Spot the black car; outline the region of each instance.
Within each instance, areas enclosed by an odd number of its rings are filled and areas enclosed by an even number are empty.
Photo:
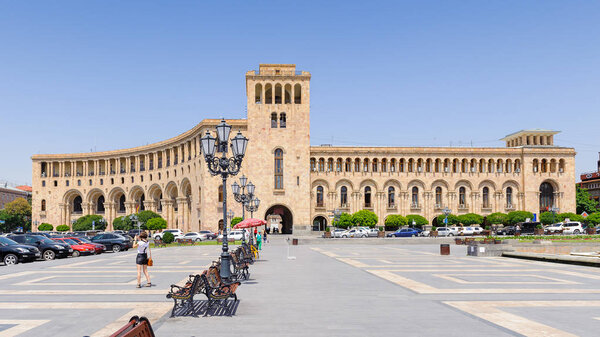
[[[17,242],[21,244],[29,245],[37,247],[41,252],[41,257],[45,260],[53,260],[57,257],[62,258],[68,257],[73,251],[71,247],[70,247],[65,244],[61,244],[51,240],[43,236],[38,235],[26,234],[21,234],[19,235],[9,235],[8,238]]]
[[[217,238],[217,234],[212,232],[208,230],[202,230],[198,232],[201,234],[206,234],[208,240],[212,240]]]
[[[506,226],[496,232],[498,233],[496,234],[503,235],[514,235],[515,233],[515,226]]]
[[[521,222],[516,224],[520,227],[520,233],[523,234],[534,234],[535,227],[536,229],[538,225],[541,225],[541,222]]]
[[[4,237],[0,237],[0,258],[4,263],[6,265],[12,265],[16,264],[20,262],[30,262],[40,257],[41,255],[39,249],[33,246],[27,245],[22,245],[11,239]]]
[[[106,250],[111,250],[114,252],[118,252],[124,250],[128,250],[132,245],[130,241],[126,238],[122,236],[117,234],[107,233],[103,233],[95,236],[91,238],[91,242],[103,244],[106,248]]]
[[[134,238],[134,237],[139,235],[140,233],[146,231],[142,229],[132,229],[130,230],[129,230],[127,234],[131,237]]]

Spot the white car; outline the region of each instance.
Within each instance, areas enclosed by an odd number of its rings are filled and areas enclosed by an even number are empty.
[[[450,228],[446,227],[439,227],[437,228],[438,236],[441,237],[446,236],[451,237],[449,236],[454,236],[454,235]]]
[[[351,229],[341,234],[342,239],[343,238],[354,237],[368,237],[368,232],[364,229]]]
[[[545,227],[544,229],[544,233],[547,234],[551,234],[560,233],[562,232],[564,228],[562,223],[557,223]]]
[[[234,230],[229,232],[228,233],[228,239],[233,239],[237,241],[242,239],[244,236],[244,231],[240,230]],[[218,236],[218,239],[222,239],[223,237],[222,233],[221,235]],[[247,235],[246,237],[248,237]]]
[[[189,232],[184,235],[184,239],[191,239],[197,242],[203,241],[208,239],[207,235],[202,233],[196,232]]]
[[[473,227],[463,227],[461,231],[461,235],[467,236],[470,235],[474,235],[475,233],[475,231]]]
[[[184,233],[179,229],[166,229],[159,233],[155,233],[154,236],[154,238],[155,240],[160,239],[162,240],[163,236],[166,232],[169,232],[173,234],[175,240],[184,238]]]
[[[461,234],[462,228],[463,227],[454,226],[452,227],[448,227],[449,231],[448,236],[457,236]]]
[[[474,226],[476,227],[472,227],[474,232],[474,235],[479,235],[483,232],[483,228],[479,226]]]
[[[335,229],[331,231],[331,234],[332,238],[341,238],[343,233],[347,231],[343,229]]]
[[[579,222],[568,222],[563,224],[563,233],[566,234],[574,234],[576,235],[584,233],[584,231],[581,223]]]

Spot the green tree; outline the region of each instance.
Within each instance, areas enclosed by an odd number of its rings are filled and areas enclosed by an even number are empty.
[[[243,221],[242,217],[236,217],[232,218],[230,226],[232,227],[239,223],[239,222]]]
[[[31,206],[27,201],[26,199],[22,198],[17,198],[14,200],[6,204],[4,209],[8,214],[13,215],[19,215],[25,217],[30,217],[31,215]]]
[[[592,224],[595,225],[599,225],[600,223],[600,212],[596,212],[591,214],[586,218],[586,220],[587,222]]]
[[[590,214],[597,211],[599,206],[597,201],[593,200],[587,190],[588,189],[583,189],[577,186],[576,189],[576,212],[581,215],[584,211]]]
[[[51,224],[47,223],[43,223],[39,225],[38,228],[39,231],[52,231],[54,227]]]
[[[168,228],[167,227],[167,222],[161,217],[157,218],[152,218],[146,223],[146,227],[150,230],[155,230],[153,231],[164,229]]]
[[[113,228],[116,230],[120,230],[127,231],[133,229],[133,223],[130,218],[129,216],[120,216],[122,217],[118,217],[113,220]]]
[[[552,212],[544,212],[540,214],[539,220],[541,223],[546,225],[551,224],[557,221],[558,221],[558,217]]]
[[[458,218],[461,224],[468,226],[475,225],[482,225],[484,220],[484,217],[478,214],[472,213],[468,213],[466,214],[460,215]]]
[[[373,227],[377,224],[378,220],[378,219],[377,215],[373,212],[368,210],[360,210],[352,215],[352,223],[356,226],[360,226]]]
[[[162,239],[165,244],[168,244],[173,242],[174,240],[174,236],[170,231],[169,233],[168,231],[164,233]]]
[[[414,221],[414,226],[421,228],[423,226],[428,224],[429,223],[427,219],[422,216],[413,214],[411,214],[406,216],[407,220],[407,224],[412,227]]]
[[[349,214],[344,212],[344,213],[341,214],[338,221],[334,221],[333,224],[336,227],[340,228],[344,228],[344,229],[349,227],[352,226],[352,215]]]
[[[106,227],[106,221],[101,215],[87,215],[79,218],[73,225],[73,231],[85,231],[93,229],[103,231]]]
[[[397,214],[393,214],[388,216],[385,220],[385,229],[388,230],[396,230],[401,227],[407,225],[408,221],[404,216]]]
[[[507,224],[507,214],[500,212],[495,212],[486,217],[487,222],[488,222],[491,224]]]
[[[446,226],[451,226],[458,225],[459,223],[459,217],[453,214],[449,214],[447,219],[448,223],[446,224],[445,225],[444,221],[446,217],[444,214],[442,214],[437,217],[437,225],[441,227]]]
[[[3,232],[10,232],[14,231],[19,227],[23,227],[24,231],[30,230],[31,226],[31,205],[23,198],[18,198],[6,204],[4,210],[0,210],[0,220],[4,221],[4,223],[0,228]]]
[[[162,217],[158,214],[152,211],[148,210],[144,210],[139,212],[135,215],[138,217],[138,222],[139,220],[142,227],[146,226],[147,221],[154,218],[160,218]]]
[[[526,219],[534,220],[533,219],[533,213],[525,211],[513,211],[508,213],[507,218],[507,223],[511,225],[513,225],[517,223],[526,221]]]
[[[68,229],[70,229],[68,225],[60,225],[56,227],[56,230],[60,232],[65,232],[70,230]]]
[[[574,221],[583,222],[584,220],[583,216],[573,213],[567,212],[565,213],[559,213],[557,216],[557,220],[560,222],[562,222],[569,218],[570,221]]]

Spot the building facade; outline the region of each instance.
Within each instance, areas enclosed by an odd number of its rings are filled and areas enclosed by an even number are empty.
[[[281,216],[283,233],[299,232],[322,229],[329,223],[332,209],[350,212],[368,208],[377,214],[381,225],[389,214],[420,214],[432,221],[447,206],[456,214],[472,212],[486,214],[516,210],[527,210],[536,213],[554,205],[565,211],[575,211],[575,149],[555,146],[553,140],[554,130],[524,130],[505,137],[506,147],[498,148],[338,147],[310,145],[310,73],[296,70],[293,64],[261,64],[258,71],[246,72],[247,120],[226,120],[233,127],[232,132],[240,131],[250,140],[239,176],[246,175],[256,186],[256,194],[262,201],[255,217]],[[33,219],[55,225],[69,224],[84,214],[102,214],[110,225],[116,217],[146,209],[158,212],[166,219],[170,228],[179,228],[185,231],[204,229],[216,230],[221,220],[223,187],[220,178],[209,175],[200,150],[200,139],[207,131],[213,134],[219,119],[205,119],[189,131],[159,143],[128,149],[93,153],[36,155],[32,156],[33,188]],[[238,215],[243,214],[240,205],[229,199],[228,207]]]
[[[600,152],[599,155],[599,159],[597,163],[597,170],[595,171],[583,173],[580,177],[581,181],[578,185],[582,188],[587,190],[589,194],[591,199],[595,200],[596,202],[600,202]]]
[[[0,185],[0,210],[4,209],[6,204],[13,201],[18,198],[25,198],[27,201],[31,194],[24,190],[16,187],[8,186],[8,184],[3,184],[5,185]]]

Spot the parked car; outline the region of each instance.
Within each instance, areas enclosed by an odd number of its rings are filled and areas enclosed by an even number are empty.
[[[417,231],[413,228],[403,228],[405,229],[400,229],[395,232],[391,233],[390,233],[386,236],[391,237],[413,237],[418,236],[418,231]]]
[[[123,250],[127,250],[132,247],[131,242],[126,238],[122,236],[117,234],[107,233],[102,233],[95,236],[91,239],[92,242],[101,244],[105,246],[107,250],[111,250],[114,252],[119,252]]]
[[[208,240],[211,240],[216,239],[218,235],[215,233],[208,230],[201,230],[198,232],[206,236]]]
[[[66,258],[73,252],[72,248],[65,245],[51,240],[43,236],[28,234],[15,234],[13,235],[9,235],[8,238],[17,242],[21,244],[29,245],[37,247],[41,252],[41,257],[45,260],[53,260],[58,257],[59,258]]]
[[[146,231],[143,229],[139,229],[135,228],[137,229],[132,229],[127,232],[122,234],[126,234],[133,238],[136,236],[138,236],[140,233]],[[116,232],[115,234],[117,234]],[[121,235],[120,233],[119,235]]]
[[[460,235],[466,236],[470,236],[475,234],[475,231],[473,227],[463,227],[460,233]]]
[[[228,233],[228,239],[241,240],[244,235],[244,231],[242,230],[233,230],[229,232]],[[223,235],[222,234],[218,236],[218,239],[222,239],[223,237]],[[246,237],[248,237],[247,234]]]
[[[563,234],[574,234],[576,235],[584,233],[583,225],[579,222],[568,222],[563,224]]]
[[[516,224],[520,227],[520,233],[523,234],[534,234],[534,230],[536,229],[538,225],[542,225],[541,224],[540,222],[521,222]]]
[[[368,237],[368,233],[367,230],[360,228],[354,228],[356,229],[351,229],[344,232],[341,235],[342,238],[363,237],[362,238]]]
[[[105,251],[106,247],[104,245],[97,243],[92,242],[91,240],[86,237],[69,237],[69,239],[71,239],[81,244],[86,244],[93,248],[94,248],[94,254],[99,254]]]
[[[94,247],[91,247],[87,245],[81,244],[75,241],[70,239],[60,238],[54,238],[51,240],[58,242],[66,243],[68,245],[73,249],[72,255],[73,257],[77,257],[81,255],[89,255],[94,253],[95,251]]]
[[[343,236],[341,236],[343,232],[347,232],[346,231],[345,229],[333,229],[331,232],[332,239],[333,238],[340,238]]]
[[[207,236],[198,232],[189,232],[184,235],[184,239],[190,239],[194,241],[199,242],[205,240],[207,240]]]
[[[379,230],[376,228],[369,228],[367,231],[367,236],[370,237],[376,237],[378,236]]]
[[[500,235],[514,235],[515,233],[515,226],[505,226],[497,231],[497,234]]]
[[[473,235],[479,235],[483,232],[483,228],[479,226],[474,226],[473,228],[472,226],[474,233]]]
[[[169,232],[173,234],[175,240],[177,239],[181,239],[184,237],[184,233],[179,229],[166,229],[159,233],[155,233],[153,237],[155,240],[158,239],[162,239],[164,234],[164,233]]]
[[[454,236],[453,232],[447,227],[439,227],[437,228],[438,236],[442,237],[453,236]]]
[[[38,248],[30,245],[22,245],[15,241],[5,237],[0,237],[0,258],[4,263],[6,265],[12,265],[16,264],[20,262],[30,262],[42,256]]]

